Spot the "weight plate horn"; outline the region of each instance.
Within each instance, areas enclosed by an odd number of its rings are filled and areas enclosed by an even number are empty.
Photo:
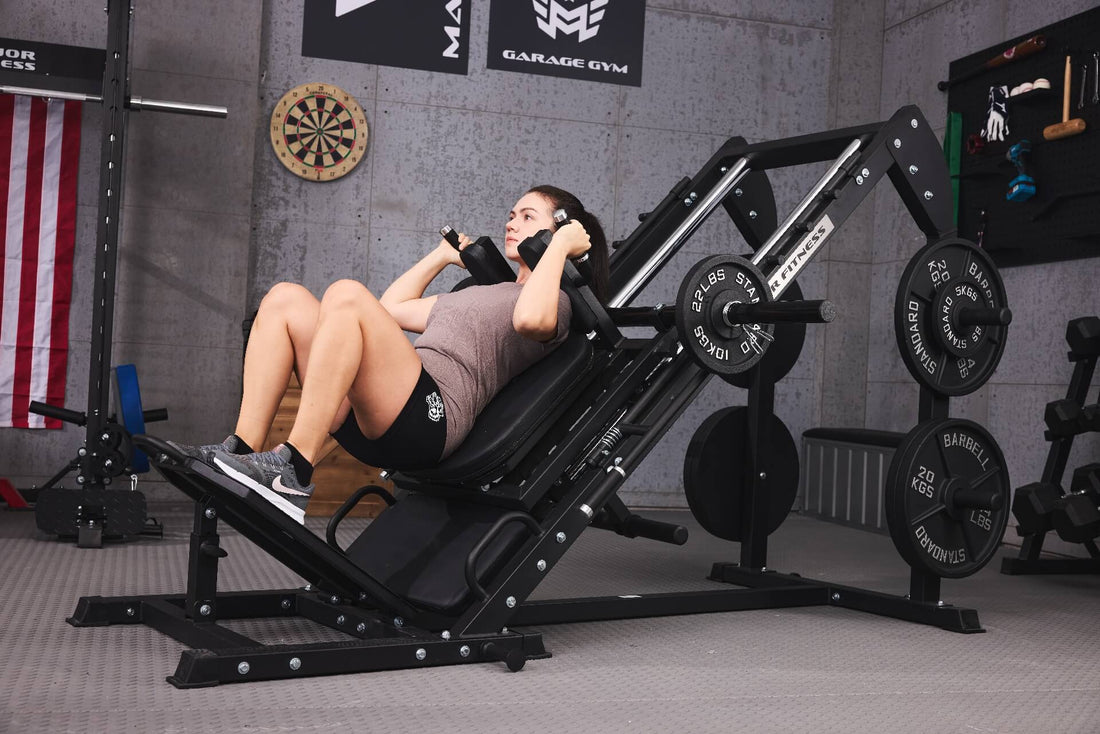
[[[742,305],[768,304],[771,298],[767,281],[758,268],[746,259],[733,255],[715,255],[699,261],[685,275],[678,293],[676,315],[681,342],[697,362],[710,372],[723,376],[739,374],[753,367],[764,355],[773,338],[773,324],[751,323],[737,323],[738,319],[731,316],[731,310]]]

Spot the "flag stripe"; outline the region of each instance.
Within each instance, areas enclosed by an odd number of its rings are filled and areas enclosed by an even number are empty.
[[[23,204],[22,260],[20,269],[19,300],[13,391],[12,424],[17,427],[28,427],[28,412],[34,339],[35,314],[37,307],[37,268],[39,257],[39,239],[41,235],[41,215],[45,142],[46,101],[40,98],[32,98],[30,108],[30,132],[28,137],[26,169],[26,185]]]
[[[9,176],[11,169],[15,96],[0,94],[0,240],[4,246],[0,248],[4,257],[0,262],[0,278],[3,278],[7,265],[6,236],[8,217],[7,207],[9,187]],[[0,426],[9,425],[10,419],[6,420],[3,396],[7,394],[2,370],[4,362],[0,353]],[[7,302],[6,292],[0,289],[0,331],[2,331]],[[0,352],[2,352],[4,341],[0,337]],[[0,280],[1,285],[7,280]]]
[[[48,105],[46,112],[39,228],[38,254],[35,281],[36,287],[28,403],[32,396],[45,396],[47,392],[52,341],[52,316],[54,308],[53,288],[58,224],[57,215],[59,192],[59,178],[65,105]],[[45,427],[45,419],[42,415],[28,414],[27,423],[29,427]]]
[[[60,427],[60,421],[30,414],[28,408],[31,399],[63,405],[68,349],[68,324],[72,286],[72,259],[75,234],[76,178],[79,165],[80,103],[0,95],[0,234],[3,238],[3,297],[0,309],[0,426],[29,427]]]
[[[11,130],[10,162],[8,170],[9,188],[6,202],[5,253],[3,281],[3,295],[4,305],[3,320],[0,324],[0,425],[13,426],[12,415],[13,411],[17,332],[19,307],[19,279],[23,254],[22,220],[27,171],[26,166],[30,113],[30,98],[17,97],[14,102]]]
[[[51,328],[46,402],[55,405],[63,405],[65,396],[70,316],[75,238],[77,182],[79,167],[81,103],[67,100],[64,104],[63,130],[58,179],[57,226],[53,288],[54,304]],[[62,428],[60,419],[47,418],[44,426],[48,428]]]

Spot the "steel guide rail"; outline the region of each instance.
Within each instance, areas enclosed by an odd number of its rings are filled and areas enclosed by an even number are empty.
[[[938,141],[918,108],[909,106],[901,108],[886,122],[750,145],[731,146],[710,160],[690,184],[681,188],[689,192],[681,201],[667,196],[661,209],[649,214],[640,234],[627,241],[615,261],[638,263],[633,275],[620,284],[614,279],[615,294],[608,303],[615,309],[629,305],[651,279],[722,202],[729,200],[730,194],[750,173],[835,159],[831,166],[752,258],[754,266],[777,260],[782,263],[768,279],[772,295],[777,298],[884,175],[888,175],[919,228],[932,240],[954,232],[949,197],[942,187],[950,182]]]

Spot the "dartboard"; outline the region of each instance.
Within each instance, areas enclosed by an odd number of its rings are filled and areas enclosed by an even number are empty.
[[[305,179],[319,181],[335,180],[350,172],[359,162],[365,153],[368,135],[368,128],[363,110],[352,96],[334,85],[319,83],[299,85],[286,93],[275,106],[271,118],[270,134],[272,145],[278,158],[290,171]]]

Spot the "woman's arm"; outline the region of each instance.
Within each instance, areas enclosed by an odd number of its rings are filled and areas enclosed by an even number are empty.
[[[524,284],[513,313],[513,325],[516,331],[525,337],[538,341],[549,341],[557,334],[557,320],[561,278],[566,259],[576,257],[587,251],[591,245],[588,233],[578,221],[571,221],[557,230],[538,264]]]
[[[441,240],[438,246],[395,280],[383,294],[379,300],[403,330],[422,334],[425,327],[428,316],[438,296],[423,297],[424,290],[447,266],[453,264],[463,267],[459,254],[446,240]],[[472,241],[464,234],[459,234],[460,246],[464,248]]]

